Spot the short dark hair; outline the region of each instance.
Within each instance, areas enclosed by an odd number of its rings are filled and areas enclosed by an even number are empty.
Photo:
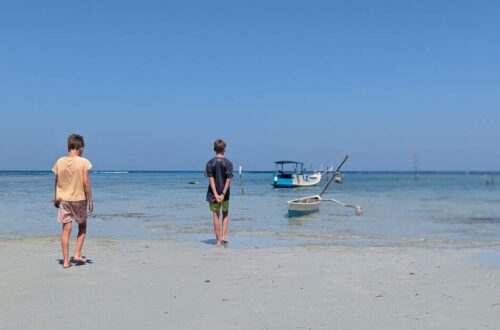
[[[226,147],[226,143],[221,139],[216,139],[214,143],[214,151],[218,153],[224,152]]]
[[[68,138],[67,142],[68,151],[71,150],[77,150],[82,148],[85,146],[83,136],[76,134],[71,134]]]

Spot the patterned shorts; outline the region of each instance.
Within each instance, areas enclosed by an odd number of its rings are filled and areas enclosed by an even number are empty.
[[[229,201],[227,200],[221,203],[209,203],[209,207],[212,212],[220,212],[221,208],[222,208],[223,213],[227,213],[229,208]]]
[[[60,201],[59,209],[57,217],[57,221],[64,224],[71,222],[73,217],[77,223],[84,223],[87,219],[87,200],[79,201],[68,202]]]

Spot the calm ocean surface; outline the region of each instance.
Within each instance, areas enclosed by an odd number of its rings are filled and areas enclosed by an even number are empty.
[[[356,216],[353,209],[345,208],[329,202],[323,202],[318,213],[298,218],[288,218],[286,200],[319,193],[326,179],[316,187],[299,189],[273,188],[270,184],[273,173],[243,173],[244,196],[241,192],[239,178],[236,172],[232,185],[230,208],[229,238],[233,247],[261,247],[312,244],[462,247],[479,246],[500,246],[500,175],[496,174],[497,183],[486,185],[484,173],[420,173],[420,179],[415,181],[412,173],[400,173],[346,172],[344,176],[344,183],[332,185],[324,197],[335,198],[346,203],[361,205],[365,211],[364,216]],[[94,216],[89,219],[88,237],[121,238],[173,238],[209,244],[213,241],[212,220],[205,198],[207,181],[202,172],[105,172],[92,172],[91,177],[95,202]],[[54,178],[51,172],[0,172],[0,237],[6,237],[59,235],[60,226],[56,221],[56,210],[52,205]],[[193,180],[200,184],[189,184]]]

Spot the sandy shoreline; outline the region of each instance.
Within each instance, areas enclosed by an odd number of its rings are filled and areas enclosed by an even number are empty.
[[[408,329],[500,329],[500,266],[486,261],[500,255],[499,248],[440,249],[424,248],[318,246],[254,249],[215,248],[209,244],[163,240],[112,240],[89,238],[83,252],[93,263],[63,271],[57,261],[61,258],[58,238],[0,239],[0,329],[70,329],[83,328],[134,329]]]

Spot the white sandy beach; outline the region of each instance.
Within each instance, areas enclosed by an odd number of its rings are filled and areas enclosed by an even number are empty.
[[[162,240],[123,241],[88,238],[83,252],[92,263],[63,270],[57,260],[61,258],[58,237],[44,238],[0,239],[0,329],[500,329],[500,267],[488,261],[500,254],[499,249],[445,249],[378,247],[348,247],[326,246],[253,249],[216,248],[208,244]]]

